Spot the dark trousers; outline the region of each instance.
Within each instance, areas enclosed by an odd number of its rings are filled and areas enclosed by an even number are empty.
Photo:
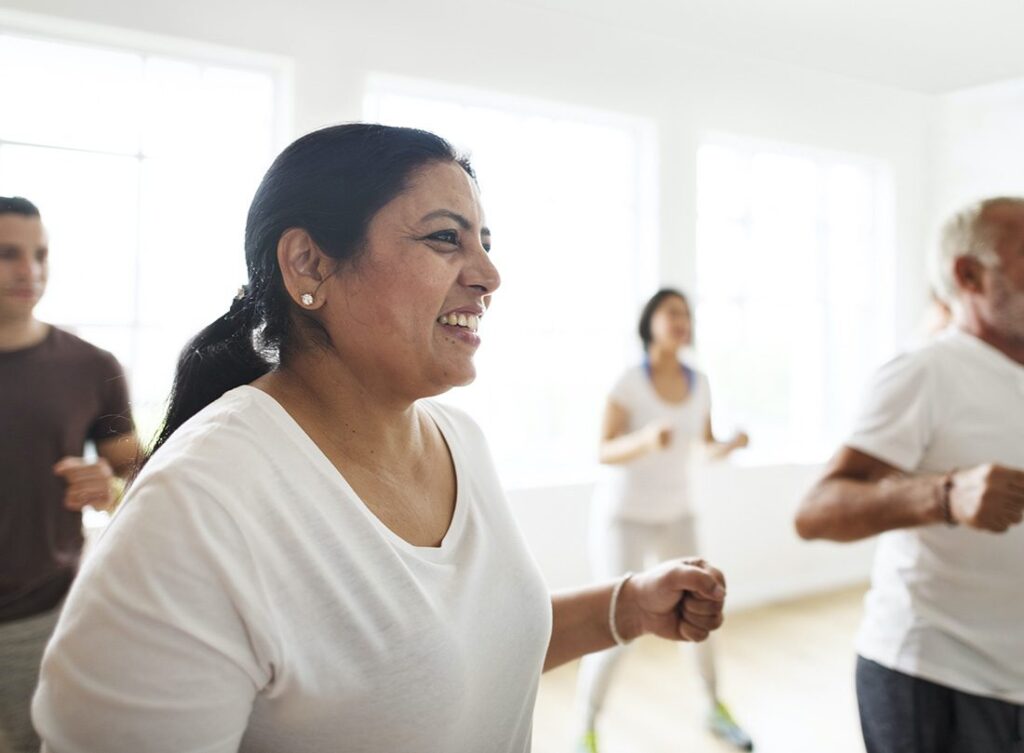
[[[856,685],[860,717],[867,753],[1024,753],[1024,706],[966,693],[889,669],[858,656],[856,675]]]

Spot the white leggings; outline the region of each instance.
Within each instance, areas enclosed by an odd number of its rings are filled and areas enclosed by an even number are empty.
[[[592,568],[598,579],[612,579],[630,571],[637,572],[654,563],[697,554],[695,520],[688,516],[674,521],[652,524],[616,519],[595,519],[590,530],[590,552]],[[603,705],[610,687],[613,674],[627,647],[616,646],[602,652],[585,656],[582,660],[579,675],[578,694],[582,715],[587,729],[592,729]],[[716,701],[716,677],[711,638],[698,644],[684,644],[683,649],[695,654],[698,670],[702,679],[710,702]]]

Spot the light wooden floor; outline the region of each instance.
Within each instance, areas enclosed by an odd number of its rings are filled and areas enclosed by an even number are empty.
[[[863,753],[856,708],[853,675],[855,659],[853,645],[865,587],[857,588],[731,615],[715,639],[720,694],[754,738],[756,751],[763,753]],[[673,645],[654,639],[641,639],[621,663],[600,725],[602,753],[725,753],[732,750],[706,733],[702,728],[703,696],[692,656],[681,657]],[[570,753],[573,749],[573,719],[577,663],[571,663],[542,677],[535,717],[534,753]]]

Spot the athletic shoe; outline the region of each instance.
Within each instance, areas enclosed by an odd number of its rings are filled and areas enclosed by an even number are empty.
[[[599,753],[597,741],[597,734],[593,731],[589,731],[582,736],[579,741],[576,748],[576,753]]]
[[[727,707],[721,701],[716,701],[714,706],[708,715],[707,722],[708,729],[715,735],[740,750],[750,751],[754,749],[752,739],[738,724],[732,716]]]

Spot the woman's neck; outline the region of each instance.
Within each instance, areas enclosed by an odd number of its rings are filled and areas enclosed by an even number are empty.
[[[678,369],[679,362],[677,352],[674,348],[661,347],[655,344],[648,349],[647,357],[652,370],[657,371],[661,370]]]
[[[420,419],[414,400],[399,396],[385,387],[379,380],[361,379],[332,352],[319,351],[292,359],[284,365],[252,384],[274,397],[323,449],[324,441],[351,459],[367,465],[374,465],[389,458],[403,457],[422,448],[423,442]]]

